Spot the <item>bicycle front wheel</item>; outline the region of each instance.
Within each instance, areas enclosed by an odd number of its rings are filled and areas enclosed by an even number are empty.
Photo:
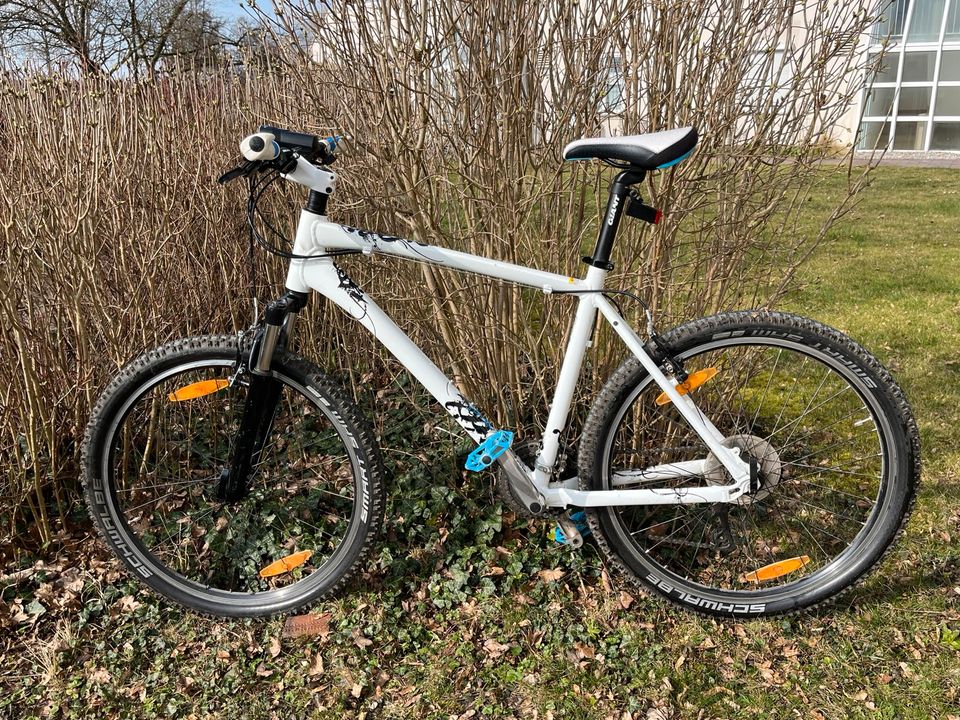
[[[745,617],[783,613],[815,606],[851,587],[877,563],[906,523],[919,478],[919,439],[916,425],[904,396],[887,371],[859,345],[837,331],[813,321],[781,313],[737,312],[697,320],[663,336],[672,352],[702,383],[690,396],[742,458],[755,462],[757,483],[751,491],[733,503],[598,508],[589,517],[602,548],[615,563],[648,588],[685,608],[709,614]],[[728,473],[633,357],[607,382],[589,414],[581,444],[580,482],[583,489],[621,489],[651,487],[689,488],[730,483]],[[655,467],[658,471],[645,479],[642,470]]]
[[[223,472],[229,467],[250,381],[235,337],[209,336],[176,341],[145,354],[121,371],[98,402],[87,429],[84,452],[85,490],[92,519],[106,542],[138,579],[169,599],[203,612],[221,616],[258,616],[293,610],[339,587],[359,563],[382,521],[383,503],[380,458],[371,433],[354,407],[309,362],[291,355],[275,358],[271,376],[278,382],[279,399],[271,428],[241,499],[225,502],[217,489]]]

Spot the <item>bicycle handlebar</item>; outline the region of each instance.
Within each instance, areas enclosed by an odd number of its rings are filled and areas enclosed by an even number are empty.
[[[218,179],[222,185],[240,177],[245,177],[266,168],[272,168],[281,172],[285,177],[327,194],[333,191],[335,174],[315,167],[315,163],[323,166],[332,164],[336,159],[334,152],[341,136],[333,136],[324,140],[314,135],[286,130],[262,124],[257,132],[244,138],[240,143],[240,150],[245,160],[242,165],[226,172]],[[304,159],[307,163],[297,163],[297,157]]]
[[[327,145],[319,137],[309,134],[287,130],[267,125],[262,125],[258,128],[259,134],[272,134],[279,147],[291,150],[310,160],[319,160],[325,164],[327,153]]]
[[[323,165],[331,164],[335,159],[333,153],[338,137],[324,140],[315,135],[287,130],[267,125],[261,125],[256,134],[244,138],[240,145],[241,151],[246,159],[251,161],[276,159],[282,150],[288,150],[312,162],[318,162]]]

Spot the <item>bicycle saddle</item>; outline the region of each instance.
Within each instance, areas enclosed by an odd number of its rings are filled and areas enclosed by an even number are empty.
[[[637,135],[614,137],[585,138],[571,142],[564,148],[563,155],[565,160],[599,159],[624,162],[644,170],[651,170],[669,167],[686,158],[696,146],[698,135],[695,127],[687,127],[671,130]]]

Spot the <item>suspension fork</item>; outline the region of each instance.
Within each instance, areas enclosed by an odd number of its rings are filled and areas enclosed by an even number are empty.
[[[288,290],[284,295],[267,306],[264,323],[250,353],[249,365],[251,372],[241,420],[229,466],[222,469],[216,497],[227,502],[237,502],[247,495],[250,481],[263,449],[267,444],[279,404],[282,384],[273,377],[271,370],[272,361],[277,351],[284,352],[292,341],[297,314],[307,303],[307,294]]]

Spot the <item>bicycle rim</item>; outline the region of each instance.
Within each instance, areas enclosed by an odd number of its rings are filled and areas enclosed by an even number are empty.
[[[616,520],[634,553],[659,573],[648,581],[719,592],[742,601],[797,594],[845,573],[856,555],[870,550],[869,535],[879,516],[891,466],[892,430],[887,416],[862,377],[838,359],[800,342],[752,337],[706,342],[682,352],[687,371],[716,370],[716,374],[691,393],[698,407],[741,452],[746,461],[752,457],[757,466],[758,486],[736,503],[616,508]],[[642,481],[618,487],[670,486],[679,488],[729,483],[729,476],[671,404],[657,405],[660,389],[647,377],[626,399],[614,420],[604,451],[607,487],[625,470],[655,466],[682,467],[689,475],[667,481]]]
[[[354,448],[336,413],[326,406],[319,393],[280,371],[273,374],[283,387],[270,435],[250,477],[247,495],[237,502],[223,502],[216,494],[221,472],[229,463],[246,396],[245,378],[237,374],[234,359],[207,358],[172,366],[132,390],[107,429],[102,471],[117,518],[148,572],[159,574],[186,592],[241,603],[277,604],[292,596],[305,597],[332,580],[339,559],[356,535],[358,466]]]

